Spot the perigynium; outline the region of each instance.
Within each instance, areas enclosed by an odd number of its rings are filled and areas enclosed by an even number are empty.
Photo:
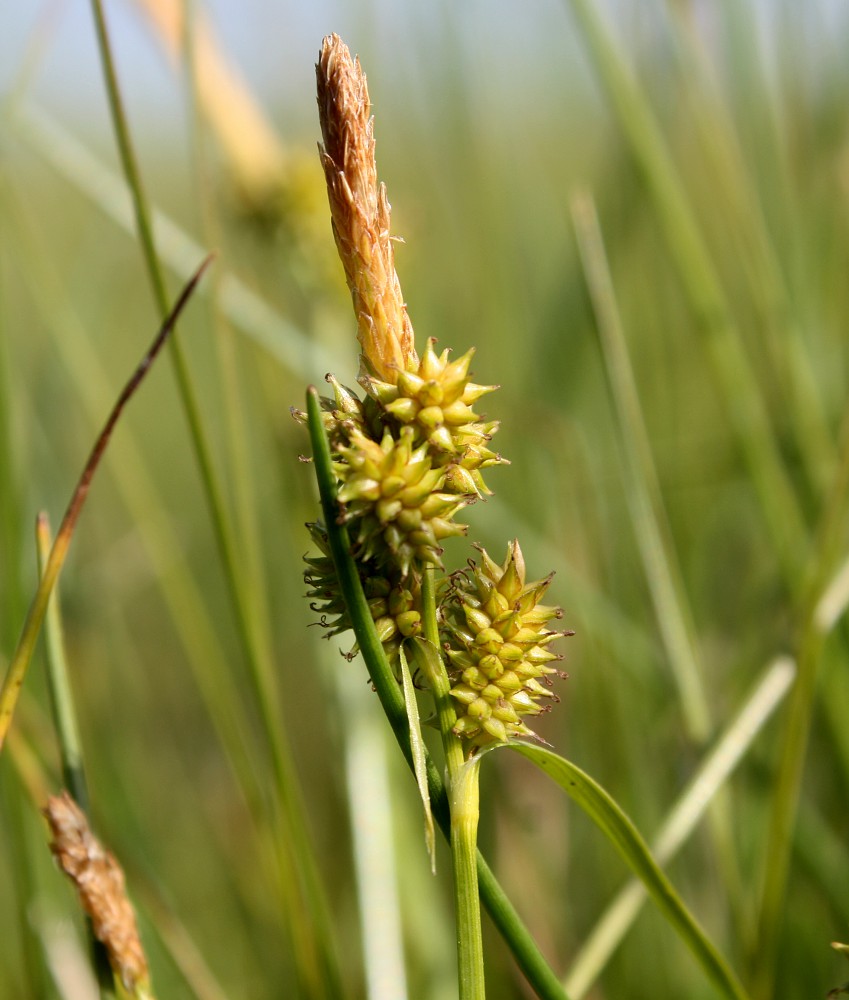
[[[492,494],[481,471],[507,462],[489,446],[500,424],[477,411],[479,401],[498,387],[474,383],[470,374],[474,347],[452,360],[449,348],[437,352],[435,338],[428,338],[420,357],[415,350],[412,328],[395,268],[386,186],[377,181],[373,122],[365,74],[338,35],[325,37],[317,66],[318,102],[323,143],[318,147],[327,183],[333,232],[353,302],[361,350],[359,380],[364,397],[328,374],[334,395],[322,399],[323,421],[334,455],[339,523],[346,523],[364,592],[387,658],[395,668],[402,642],[423,633],[422,574],[427,565],[443,571],[443,541],[468,532],[456,519],[468,504]],[[527,583],[520,545],[514,540],[501,567],[481,549],[481,565],[445,579],[440,587],[439,630],[458,714],[453,730],[469,755],[485,743],[535,735],[524,720],[542,713],[554,697],[549,683],[559,673],[551,664],[562,658],[548,647],[566,633],[545,627],[561,610],[540,604],[552,578]],[[351,622],[330,554],[324,525],[317,522],[308,526],[320,554],[306,558],[308,593],[329,637],[349,629]],[[304,411],[292,410],[297,419],[305,420]]]
[[[540,700],[556,698],[549,686],[551,678],[561,673],[550,664],[563,658],[548,649],[553,640],[573,633],[548,629],[547,623],[562,616],[561,609],[539,603],[552,583],[552,575],[538,581],[526,582],[525,566],[518,540],[510,542],[504,563],[498,566],[481,547],[481,566],[471,563],[468,572],[456,574],[443,608],[447,652],[454,681],[450,692],[462,711],[454,730],[473,747],[518,736],[534,736],[522,717],[540,715],[545,709]]]

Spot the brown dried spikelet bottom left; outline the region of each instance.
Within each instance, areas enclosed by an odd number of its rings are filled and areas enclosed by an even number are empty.
[[[105,946],[112,968],[126,989],[132,993],[148,983],[148,966],[138,932],[134,910],[126,894],[124,874],[115,857],[105,849],[91,831],[86,816],[66,790],[58,796],[50,796],[44,811],[53,836],[50,849],[60,867],[75,885],[82,908],[91,920],[95,936]]]

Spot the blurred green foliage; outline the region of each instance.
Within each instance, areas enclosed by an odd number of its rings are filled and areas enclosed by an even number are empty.
[[[520,537],[532,576],[559,571],[551,592],[572,628],[562,702],[538,727],[544,737],[603,784],[650,836],[706,750],[688,735],[630,518],[604,364],[570,219],[571,192],[589,188],[596,200],[614,287],[695,635],[713,729],[719,731],[770,657],[796,649],[800,614],[737,436],[726,388],[718,379],[656,210],[565,7],[555,15],[516,14],[527,47],[553,21],[568,38],[563,57],[504,80],[483,25],[476,40],[444,10],[428,29],[428,58],[357,39],[377,112],[378,165],[393,204],[399,272],[419,342],[431,334],[458,353],[476,345],[475,381],[502,384],[485,409],[504,422],[496,443],[513,464],[489,476],[497,496],[470,511],[471,535],[499,557],[509,537]],[[268,855],[259,850],[246,791],[186,659],[195,635],[186,605],[166,598],[163,579],[180,568],[194,581],[218,652],[230,671],[244,724],[259,729],[205,500],[167,361],[160,363],[125,416],[91,495],[61,585],[68,650],[90,775],[95,826],[126,866],[160,997],[215,996],[177,970],[175,914],[228,998],[273,998],[295,989]],[[818,5],[773,5],[769,45],[750,11],[670,2],[649,13],[617,4],[628,61],[656,114],[721,286],[807,530],[815,532],[836,466],[838,431],[847,400],[849,296],[849,69],[845,18],[838,37]],[[366,680],[324,642],[302,595],[303,522],[317,515],[305,434],[287,410],[303,402],[304,376],[321,381],[317,344],[349,385],[357,370],[354,328],[330,233],[300,168],[264,206],[246,211],[210,142],[164,142],[150,128],[140,135],[147,195],[200,243],[220,251],[207,296],[192,303],[180,330],[261,620],[267,618],[285,723],[350,997],[365,996],[343,760],[350,717],[338,672]],[[44,507],[58,520],[100,421],[158,324],[137,243],[52,165],[17,103],[4,112],[0,190],[0,664],[10,655],[35,583],[34,514]],[[483,773],[481,845],[557,971],[562,974],[626,872],[593,828],[521,761],[502,759]],[[779,946],[780,996],[823,995],[842,975],[828,947],[849,921],[847,831],[849,679],[846,635],[838,628],[824,649]],[[737,884],[730,882],[706,827],[670,867],[670,876],[744,978],[752,964],[758,893],[784,716],[778,715],[728,785]],[[73,907],[48,858],[42,826],[7,752],[0,764],[3,792],[0,825],[0,997],[36,996],[40,948],[56,948]],[[389,756],[410,997],[450,997],[454,990],[448,854],[431,880],[410,776]],[[665,923],[647,910],[613,957],[593,996],[701,998],[713,995]],[[235,274],[304,336],[289,366],[244,331],[251,323],[224,303],[223,275]],[[56,790],[58,761],[37,663],[16,724]],[[493,934],[485,941],[492,999],[523,995],[503,948]],[[310,157],[314,136],[281,123],[283,143],[292,158]],[[456,540],[446,558],[459,566],[471,552]],[[156,560],[145,539],[168,539]]]

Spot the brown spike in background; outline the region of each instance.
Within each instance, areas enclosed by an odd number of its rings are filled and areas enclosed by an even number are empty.
[[[412,326],[408,317],[394,263],[394,253],[390,229],[390,207],[383,184],[378,185],[374,149],[373,122],[365,74],[337,34],[325,36],[316,68],[318,105],[323,141],[319,150],[326,177],[334,234],[353,300],[363,357],[369,373],[394,384],[399,371],[417,365]]]
[[[137,928],[134,910],[126,895],[124,874],[115,857],[103,847],[91,831],[86,816],[66,790],[58,796],[50,796],[44,810],[53,838],[50,848],[60,867],[75,885],[82,907],[91,920],[95,936],[105,947],[113,970],[127,990],[135,996],[148,996],[148,966]]]

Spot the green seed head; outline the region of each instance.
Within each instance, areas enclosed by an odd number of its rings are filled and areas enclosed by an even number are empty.
[[[397,667],[400,647],[404,639],[421,634],[422,628],[420,591],[415,581],[402,585],[399,574],[388,571],[385,576],[361,568],[360,575],[370,612],[391,667]],[[306,525],[311,537],[320,554],[306,557],[304,577],[309,589],[306,596],[311,599],[311,608],[320,615],[319,623],[327,630],[325,635],[328,639],[352,628],[336,575],[324,527],[319,522]],[[350,659],[358,653],[356,644],[345,655]]]
[[[539,699],[555,697],[548,686],[548,676],[560,673],[549,662],[561,659],[547,648],[555,639],[572,633],[551,630],[546,627],[551,620],[562,616],[559,608],[539,604],[553,578],[526,583],[525,564],[518,541],[509,544],[505,563],[498,565],[480,548],[482,564],[454,577],[454,585],[443,604],[444,637],[454,683],[451,692],[458,703],[458,719],[455,732],[475,746],[520,736],[535,736],[521,719],[545,711]]]
[[[433,468],[426,442],[415,447],[415,430],[404,426],[397,438],[386,428],[379,444],[354,427],[351,431],[348,444],[337,446],[336,470],[342,484],[337,497],[343,509],[341,519],[354,527],[358,559],[364,562],[372,561],[382,568],[395,567],[403,579],[408,578],[414,561],[441,565],[441,541],[449,536],[465,534],[466,526],[455,524],[452,519],[469,501],[468,497],[442,491],[446,474],[441,470]]]
[[[483,496],[491,494],[480,475],[480,469],[497,464],[505,464],[505,460],[487,447],[498,426],[497,422],[482,423],[472,406],[479,398],[498,387],[479,385],[469,381],[469,367],[474,353],[473,349],[451,363],[447,349],[438,355],[434,349],[435,339],[429,338],[423,357],[410,370],[399,372],[395,383],[366,376],[360,380],[368,395],[382,406],[385,412],[400,424],[413,429],[415,442],[427,442],[435,467],[446,469],[445,490],[459,494],[473,493]]]

